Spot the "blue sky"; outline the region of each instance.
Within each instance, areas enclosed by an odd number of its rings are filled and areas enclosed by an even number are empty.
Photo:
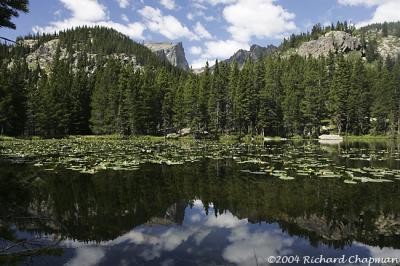
[[[247,49],[254,43],[265,46],[269,44],[279,44],[284,37],[292,33],[307,31],[316,23],[327,24],[341,20],[348,20],[357,25],[362,25],[375,22],[392,21],[400,21],[400,0],[185,0],[31,0],[29,14],[24,14],[14,20],[17,26],[17,30],[0,29],[0,35],[13,39],[18,36],[34,32],[52,32],[81,25],[101,25],[113,28],[129,36],[136,41],[177,42],[183,42],[189,63],[195,68],[202,67],[207,60],[225,59],[239,49]]]

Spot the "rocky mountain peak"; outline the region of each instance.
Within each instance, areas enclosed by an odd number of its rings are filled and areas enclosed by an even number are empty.
[[[189,70],[189,65],[186,59],[185,52],[183,46],[181,42],[175,43],[169,43],[165,42],[157,43],[152,43],[148,42],[150,43],[144,43],[144,45],[160,57],[168,61],[174,66],[178,67],[184,70]]]
[[[277,47],[273,45],[269,45],[266,47],[261,46],[256,44],[254,44],[250,47],[249,51],[241,49],[235,53],[232,57],[231,57],[225,62],[232,63],[236,60],[239,66],[242,67],[246,61],[247,59],[251,59],[254,61],[256,61],[261,58],[278,50],[278,48]]]

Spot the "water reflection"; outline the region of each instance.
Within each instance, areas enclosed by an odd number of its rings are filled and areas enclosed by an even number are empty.
[[[205,159],[199,162],[176,166],[146,165],[133,172],[103,171],[93,175],[82,174],[61,168],[54,172],[25,165],[15,165],[4,163],[0,165],[0,227],[9,229],[17,235],[28,234],[41,234],[61,237],[64,254],[60,257],[33,258],[33,264],[68,265],[255,265],[263,263],[269,255],[318,255],[336,256],[356,254],[362,256],[389,257],[400,256],[400,182],[384,183],[361,183],[354,186],[346,184],[339,178],[322,178],[298,175],[295,180],[288,182],[269,176],[252,175],[240,171],[251,166],[238,164],[233,159],[215,160]],[[386,146],[358,144],[322,147],[318,152],[310,153],[308,146],[301,144],[296,148],[304,152],[295,154],[285,145],[273,143],[267,147],[270,152],[295,160],[300,161],[308,156],[350,167],[358,165],[397,167],[396,150],[391,150]],[[382,161],[350,160],[351,156],[360,157],[365,154],[382,154],[388,159]],[[49,217],[53,220],[21,220],[20,217]],[[273,166],[284,168],[285,164],[277,160]]]

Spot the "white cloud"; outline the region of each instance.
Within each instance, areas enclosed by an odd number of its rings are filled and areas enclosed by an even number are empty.
[[[186,16],[188,20],[193,20],[198,17],[203,19],[208,22],[210,22],[216,20],[216,18],[210,15],[207,15],[203,10],[199,9],[197,9],[196,11],[196,7],[194,7],[195,10],[193,12],[189,12]]]
[[[264,264],[263,258],[266,258],[270,256],[285,255],[290,254],[290,248],[295,240],[286,238],[279,232],[258,231],[254,232],[249,232],[248,228],[243,225],[234,228],[228,238],[232,243],[226,247],[223,252],[223,258],[230,262],[235,263],[235,265],[243,266],[247,266],[259,264]]]
[[[126,22],[129,22],[129,19],[126,14],[122,14],[121,17],[122,20]]]
[[[243,42],[238,42],[234,40],[228,40],[226,41],[210,41],[205,43],[206,49],[206,54],[207,58],[211,58],[212,60],[216,59],[227,58],[231,56],[240,49],[244,49],[248,50],[251,46],[247,43]]]
[[[170,15],[164,16],[163,15],[160,9],[149,6],[146,6],[139,11],[145,21],[146,25],[151,31],[156,32],[162,35],[171,40],[182,38],[187,38],[191,40],[195,40],[199,38],[193,33],[176,18]]]
[[[197,22],[194,29],[195,32],[200,38],[205,39],[212,39],[212,37],[211,35],[203,25],[199,22]]]
[[[188,20],[193,20],[194,19],[194,15],[192,13],[188,13],[186,17],[187,17]]]
[[[163,5],[166,9],[170,10],[174,10],[176,7],[175,1],[173,0],[160,0],[161,5]]]
[[[400,20],[400,0],[338,0],[339,4],[352,6],[363,5],[369,7],[376,7],[371,19],[357,23],[357,27],[363,26],[374,23],[391,22],[395,22]]]
[[[208,0],[206,1],[212,5],[225,4],[231,4],[236,2],[236,0]]]
[[[242,42],[249,42],[252,37],[254,36],[258,38],[276,38],[281,37],[284,32],[295,30],[296,26],[293,20],[296,16],[294,14],[287,11],[281,6],[274,4],[273,0],[240,0],[236,3],[225,7],[223,13],[224,17],[229,24],[228,30],[231,34],[234,40]]]
[[[60,0],[67,9],[71,11],[72,15],[76,20],[93,22],[103,20],[107,18],[106,11],[106,7],[101,4],[96,0]]]
[[[202,57],[201,58],[193,60],[191,63],[192,70],[193,69],[200,69],[204,67],[205,67],[207,61],[208,63],[209,61],[209,65],[211,66],[213,62],[211,62],[207,59]]]
[[[123,8],[127,8],[129,5],[129,0],[117,0],[120,7]]]
[[[96,0],[60,0],[64,7],[71,12],[71,17],[64,20],[61,20],[50,22],[48,26],[41,27],[39,26],[33,26],[33,32],[44,32],[51,33],[84,25],[89,26],[102,26],[112,28],[124,34],[137,39],[143,39],[143,34],[145,27],[143,24],[138,22],[126,24],[127,25],[118,23],[109,20],[106,7],[101,4]]]
[[[69,266],[91,266],[98,265],[98,264],[105,255],[105,253],[101,248],[89,247],[81,247],[76,249],[76,255],[69,261],[64,265]]]
[[[242,42],[238,42],[234,40],[225,40],[227,41],[220,40],[215,41],[211,41],[205,42],[205,49],[200,58],[196,59],[192,61],[191,65],[193,69],[198,69],[204,67],[206,62],[209,62],[210,66],[213,65],[216,59],[220,60],[229,58],[231,56],[236,52],[241,49],[249,50],[250,46],[249,43]]]
[[[338,0],[339,4],[344,5],[354,6],[358,5],[373,6],[385,3],[385,2],[389,2],[391,0]]]
[[[223,13],[223,17],[228,23],[227,31],[232,35],[228,40],[224,40],[210,41],[205,43],[205,51],[201,57],[192,62],[193,67],[205,62],[208,60],[213,61],[216,59],[227,59],[240,49],[244,49],[248,50],[250,46],[249,44],[254,37],[259,39],[270,38],[274,38],[278,39],[297,28],[294,22],[295,14],[291,13],[278,4],[273,0],[194,0],[199,3],[206,3],[213,5],[224,4]]]
[[[207,3],[213,6],[220,4],[231,4],[236,2],[238,0],[192,0],[196,3],[201,4]]]
[[[190,53],[194,55],[198,55],[202,53],[202,48],[197,46],[192,46],[190,49]]]

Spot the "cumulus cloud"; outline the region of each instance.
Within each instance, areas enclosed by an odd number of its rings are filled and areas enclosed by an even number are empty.
[[[199,22],[197,22],[194,29],[195,32],[200,38],[205,39],[212,39],[212,36],[204,26]]]
[[[173,16],[169,15],[164,16],[160,9],[149,6],[145,6],[138,12],[141,14],[145,21],[147,28],[154,32],[158,33],[162,35],[171,40],[182,38],[187,38],[191,40],[199,39],[198,37],[185,26],[181,24],[179,20]]]
[[[397,11],[400,10],[400,1],[396,0],[338,0],[338,3],[343,5],[354,6],[361,5],[369,7],[376,7],[371,19],[357,23],[357,27],[363,26],[374,23],[391,22],[400,21],[400,12]]]
[[[206,52],[205,56],[210,59],[227,58],[231,56],[240,49],[244,49],[248,50],[251,46],[247,43],[243,42],[238,42],[234,40],[228,40],[224,41],[218,40],[220,41],[210,41],[205,43],[206,48]]]
[[[202,53],[202,48],[198,46],[192,46],[190,49],[190,53],[194,55],[198,55]]]
[[[107,18],[106,11],[106,7],[101,4],[96,0],[60,0],[63,5],[69,10],[70,10],[74,19],[82,21],[89,21],[91,22],[103,20]]]
[[[117,0],[120,7],[123,8],[127,8],[129,5],[129,0]]]
[[[191,66],[195,69],[204,67],[206,62],[209,62],[213,66],[215,59],[225,59],[231,56],[240,49],[249,50],[251,44],[244,42],[238,42],[234,40],[219,40],[215,41],[211,41],[205,42],[205,47],[204,52],[201,57],[191,62]]]
[[[126,22],[129,22],[129,19],[126,14],[122,14],[121,17],[122,20]]]
[[[172,10],[176,8],[176,5],[174,0],[162,0],[160,1],[161,5],[163,5],[166,9],[171,10]]]
[[[285,32],[295,30],[296,26],[293,20],[296,16],[294,14],[287,11],[281,6],[276,4],[271,0],[240,0],[233,4],[228,6],[224,9],[223,14],[224,17],[229,24],[228,30],[231,34],[234,40],[243,42],[247,42],[254,36],[258,38],[278,38]]]
[[[43,32],[50,33],[85,25],[88,26],[102,26],[112,28],[124,34],[137,39],[143,39],[143,34],[145,27],[143,24],[138,22],[126,24],[122,24],[111,21],[108,17],[107,12],[107,8],[101,4],[96,0],[60,0],[64,7],[70,11],[71,16],[67,19],[50,22],[48,26],[40,27],[42,26],[33,26],[33,32]]]
[[[206,4],[214,6],[219,4],[223,4],[223,17],[228,24],[227,29],[231,36],[228,40],[223,40],[209,41],[205,43],[205,51],[201,58],[199,58],[192,62],[193,67],[198,65],[207,61],[213,61],[216,59],[226,59],[240,49],[249,49],[252,38],[262,39],[267,38],[274,38],[279,39],[286,35],[297,28],[294,21],[295,15],[282,7],[273,0],[193,0],[197,3],[202,4]]]

